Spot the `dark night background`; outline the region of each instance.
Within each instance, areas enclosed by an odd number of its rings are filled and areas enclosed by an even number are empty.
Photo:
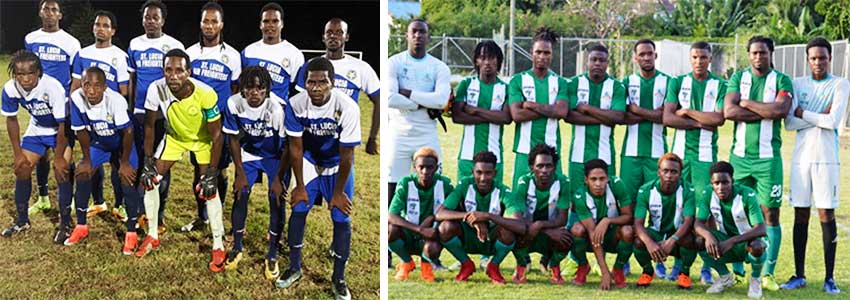
[[[345,51],[362,51],[364,60],[370,64],[374,70],[379,71],[380,41],[380,1],[275,1],[284,8],[282,36],[301,50],[309,49],[318,50],[325,49],[321,39],[325,24],[330,18],[339,17],[348,22],[350,39],[346,44]],[[60,27],[80,40],[82,49],[94,42],[91,30],[93,18],[87,18],[100,9],[112,11],[117,17],[118,29],[112,42],[125,51],[131,39],[144,33],[140,8],[144,1],[67,1],[62,1],[63,18],[60,22]],[[269,1],[248,1],[224,0],[219,2],[224,8],[223,40],[240,52],[248,45],[261,39],[260,24],[260,8]],[[0,0],[0,53],[8,54],[23,48],[25,34],[40,28],[41,22],[38,16],[38,1],[16,1]],[[206,1],[164,1],[168,11],[163,32],[183,42],[186,48],[198,42],[199,37],[201,8]],[[307,59],[313,56],[305,53]]]

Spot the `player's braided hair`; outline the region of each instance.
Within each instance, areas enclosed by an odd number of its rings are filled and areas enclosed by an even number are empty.
[[[496,165],[498,160],[494,153],[485,150],[477,153],[473,156],[473,163],[488,163],[493,164],[494,168]]]
[[[30,51],[22,49],[14,53],[11,58],[8,65],[7,71],[10,77],[13,77],[18,72],[17,65],[18,63],[27,62],[32,62],[37,71],[38,77],[41,77],[43,73],[43,68],[39,58],[36,54]]]
[[[538,41],[549,41],[552,45],[556,44],[560,36],[554,30],[550,28],[545,26],[540,26],[536,31],[532,41],[534,43]]]
[[[210,1],[203,5],[201,9],[202,16],[204,11],[209,10],[214,10],[218,11],[223,22],[224,19],[224,10],[222,6],[218,3],[213,1]],[[223,30],[219,32],[220,47],[222,51],[225,47],[224,38],[224,34]],[[203,31],[199,31],[199,40],[200,50],[202,51],[205,46],[203,36]]]
[[[774,41],[770,38],[764,36],[758,35],[756,35],[749,39],[747,47],[748,52],[752,44],[759,43],[763,43],[767,46],[769,51],[772,53],[774,52]]]
[[[587,177],[592,170],[595,169],[601,169],[607,174],[608,169],[608,165],[604,160],[600,159],[596,158],[598,159],[593,159],[589,160],[584,163],[584,169],[585,177]]]
[[[831,56],[832,52],[831,53],[832,48],[830,42],[823,37],[822,36],[818,36],[809,41],[806,46],[806,53],[808,57],[808,51],[810,48],[817,47],[823,47],[827,49],[829,55]]]
[[[500,47],[495,42],[491,40],[486,40],[488,41],[483,41],[477,44],[474,50],[473,62],[477,61],[478,58],[485,57],[495,57],[497,60],[497,71],[501,70],[502,64],[504,58]],[[475,73],[479,73],[479,67],[476,63],[474,66]]]
[[[241,92],[243,97],[245,97],[244,91],[249,88],[259,87],[259,88],[267,90],[264,98],[268,98],[270,94],[272,80],[268,72],[265,68],[258,66],[250,66],[243,69],[239,77],[239,81],[238,86]],[[258,79],[259,83],[259,86],[255,83],[255,79]]]
[[[140,14],[144,15],[144,10],[149,7],[156,7],[160,9],[163,20],[167,18],[167,9],[165,4],[160,0],[148,0],[141,6],[140,10]]]
[[[730,177],[733,176],[734,170],[733,166],[729,163],[725,161],[719,161],[715,163],[710,167],[710,175],[712,175],[716,173],[728,173]]]
[[[529,167],[533,166],[535,162],[538,155],[547,155],[551,157],[553,164],[557,164],[559,160],[559,156],[555,148],[544,143],[541,143],[534,146],[528,155],[528,163]]]

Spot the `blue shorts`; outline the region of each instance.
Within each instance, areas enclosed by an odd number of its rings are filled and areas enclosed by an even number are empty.
[[[334,188],[337,178],[338,166],[331,168],[327,168],[320,170],[305,158],[303,161],[303,178],[308,198],[308,202],[300,202],[293,208],[293,212],[308,212],[316,203],[321,204],[322,198],[329,203],[332,200]],[[342,211],[334,207],[331,211],[331,217],[334,222],[350,223],[350,216],[345,215]],[[354,177],[353,168],[343,190],[353,203]]]
[[[46,152],[47,148],[56,149],[56,136],[23,136],[21,143],[21,147],[26,150],[30,152],[38,154],[40,156],[44,156]]]
[[[96,169],[100,167],[104,164],[108,162],[112,165],[114,171],[117,171],[121,157],[121,150],[107,151],[97,147],[90,147],[91,165],[92,169]],[[130,164],[134,169],[138,169],[139,165],[138,160],[139,162],[135,147],[132,146],[129,160]]]
[[[271,188],[272,181],[278,170],[280,163],[279,159],[264,158],[264,159],[246,162],[243,162],[243,168],[245,172],[247,181],[248,182],[247,191],[250,191],[255,183],[257,183],[261,172],[266,174],[268,179],[268,188]],[[284,183],[288,185],[290,174],[288,171],[284,175]],[[285,186],[286,189],[289,186]]]

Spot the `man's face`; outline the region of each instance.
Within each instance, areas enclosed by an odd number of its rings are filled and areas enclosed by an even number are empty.
[[[495,56],[489,55],[484,56],[480,56],[476,59],[475,63],[478,68],[480,76],[492,76],[498,73],[498,60]]]
[[[165,59],[163,70],[163,74],[167,84],[172,93],[176,93],[186,82],[190,74],[189,70],[186,67],[185,59],[181,57],[170,56]]]
[[[588,55],[587,67],[589,75],[595,77],[602,77],[607,72],[608,62],[608,53],[600,51],[591,51]]]
[[[537,40],[532,46],[532,55],[533,65],[535,69],[547,69],[551,66],[552,56],[552,45],[550,41]]]
[[[770,63],[770,57],[771,53],[768,47],[765,43],[759,42],[750,45],[748,53],[751,65],[755,69],[762,70],[769,69]]]
[[[26,91],[30,91],[38,85],[39,75],[35,63],[31,61],[25,61],[21,62],[17,62],[15,65],[15,71],[14,78],[22,87]]]
[[[663,160],[659,166],[657,173],[660,179],[661,183],[661,188],[668,191],[672,189],[676,185],[677,185],[681,175],[681,165],[676,161],[669,159],[665,159],[667,160]]]
[[[731,175],[727,173],[721,173],[720,172],[712,174],[710,181],[713,190],[720,200],[728,200],[732,196],[733,188],[733,180]]]
[[[93,105],[100,103],[102,101],[104,93],[107,87],[104,79],[99,76],[99,74],[86,72],[83,74],[82,89],[83,95],[86,101]]]
[[[110,18],[103,16],[97,16],[93,25],[93,32],[96,39],[99,42],[111,41],[111,40],[115,33],[115,29],[113,27]]]
[[[473,167],[473,176],[476,186],[479,191],[490,191],[494,186],[493,180],[496,174],[495,165],[491,163],[485,162],[476,162]]]
[[[538,183],[545,185],[547,185],[552,182],[552,176],[555,169],[555,165],[553,159],[550,155],[546,154],[539,154],[535,156],[534,164],[531,167],[533,173],[534,171],[535,181]]]
[[[331,79],[327,71],[308,71],[307,79],[305,83],[305,86],[312,103],[317,106],[320,106],[327,102],[330,96],[332,88],[333,88]]]
[[[824,74],[828,71],[829,65],[831,61],[831,57],[828,51],[825,47],[810,47],[807,52],[807,61],[811,70],[812,74]]]
[[[326,49],[333,51],[343,48],[345,44],[349,39],[347,31],[347,25],[341,22],[328,22],[325,27],[324,33],[322,37],[322,41],[324,42]]]
[[[694,73],[703,74],[708,72],[708,68],[711,61],[711,53],[706,49],[690,49],[690,62],[692,69]]]
[[[418,157],[414,162],[414,167],[420,186],[427,187],[432,186],[434,179],[434,175],[437,169],[437,160],[432,157]]]
[[[210,40],[214,39],[218,37],[224,25],[223,21],[221,17],[221,13],[217,10],[213,9],[207,9],[202,12],[201,29],[202,34],[205,39]]]
[[[249,106],[256,108],[263,104],[265,99],[268,92],[268,87],[262,87],[260,78],[254,77],[244,90],[243,88],[242,94],[245,98]]]
[[[600,168],[593,168],[585,177],[585,182],[591,195],[595,197],[600,197],[604,195],[606,191],[609,180],[607,170]]]
[[[261,21],[260,28],[264,39],[280,37],[283,26],[283,22],[279,11],[273,9],[262,12],[261,17]]]
[[[655,69],[655,62],[657,55],[654,48],[651,44],[647,43],[642,43],[637,45],[634,52],[634,60],[639,66],[643,71],[651,71]]]
[[[411,22],[408,26],[406,34],[409,50],[412,46],[413,49],[423,49],[427,46],[430,41],[430,35],[428,26],[423,22]]]
[[[149,6],[144,9],[144,11],[142,23],[146,34],[156,34],[161,33],[164,23],[164,19],[160,8],[155,6]]]
[[[39,11],[39,17],[41,18],[43,27],[54,27],[58,26],[59,21],[62,19],[62,15],[60,7],[58,3],[50,2],[45,2],[41,7]]]

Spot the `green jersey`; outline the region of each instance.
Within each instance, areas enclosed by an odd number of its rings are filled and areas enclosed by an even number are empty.
[[[547,105],[554,105],[558,100],[567,100],[567,80],[550,70],[546,77],[540,79],[534,76],[532,69],[516,74],[510,80],[508,96],[508,104],[524,101],[531,101]],[[560,154],[560,133],[558,123],[560,119],[541,117],[536,119],[519,123],[516,127],[513,152],[527,154],[536,145],[542,143],[555,147]]]
[[[532,172],[520,177],[516,186],[513,191],[516,203],[524,203],[526,210],[524,216],[528,221],[540,221],[555,220],[558,216],[558,209],[568,210],[570,206],[570,180],[566,176],[559,174],[552,174],[557,176],[548,189],[544,190],[540,190],[536,188],[534,173]]]
[[[477,189],[472,176],[470,176],[462,179],[454,190],[442,204],[448,209],[457,210],[458,206],[462,205],[463,210],[467,212],[476,211],[486,212],[497,215],[511,215],[515,213],[522,213],[524,210],[524,204],[516,203],[512,198],[510,189],[501,183],[494,182],[495,187],[488,194],[481,194]]]
[[[740,235],[749,230],[753,227],[764,222],[762,211],[754,190],[739,184],[733,184],[733,195],[731,200],[725,201],[719,199],[710,186],[706,187],[698,199],[697,219],[707,221],[710,217],[714,217],[719,231],[730,236]]]
[[[649,121],[643,121],[639,123],[627,126],[626,134],[621,150],[623,156],[660,158],[660,156],[667,152],[666,134],[666,127],[662,124],[656,123]],[[643,78],[639,73],[635,73],[623,79],[623,85],[628,90],[627,101],[627,105],[632,103],[636,104],[642,108],[650,110],[656,110],[663,107],[665,98],[670,86],[674,82],[670,76],[657,70],[655,74],[652,78]]]
[[[674,83],[669,86],[666,103],[675,103],[679,109],[684,108],[704,112],[717,112],[722,111],[724,98],[726,93],[726,81],[710,72],[705,80],[701,81],[694,78],[693,72],[677,77]],[[717,158],[717,143],[718,135],[717,131],[711,131],[703,129],[692,129],[686,130],[676,129],[673,142],[673,152],[684,160],[697,160],[703,162],[715,162]]]
[[[455,95],[454,102],[468,105],[488,110],[497,110],[501,111],[505,103],[507,88],[507,84],[497,77],[494,83],[482,83],[476,75],[463,80],[458,84]],[[502,162],[503,149],[502,144],[503,125],[491,123],[481,123],[477,124],[468,124],[463,126],[463,133],[461,145],[458,157],[459,160],[472,160],[475,153],[486,150],[495,154],[497,158],[498,162]]]
[[[438,174],[434,174],[435,179],[434,184],[429,188],[424,188],[419,185],[417,174],[411,174],[404,177],[399,181],[389,208],[389,213],[401,216],[411,223],[418,225],[425,221],[425,219],[436,214],[437,210],[449,194],[453,191],[453,187],[449,178]]]
[[[771,120],[767,119],[751,122],[735,122],[732,154],[738,157],[750,159],[769,158],[780,158],[781,136],[781,118]],[[792,81],[788,76],[773,69],[766,76],[758,77],[753,74],[751,68],[737,72],[729,79],[728,92],[739,92],[742,100],[748,100],[766,103],[774,103],[780,92],[793,93]]]
[[[694,191],[689,183],[681,181],[673,194],[665,195],[659,190],[661,179],[656,179],[642,186],[638,191],[634,216],[635,219],[645,219],[650,225],[646,227],[662,233],[667,233],[676,231],[679,226],[683,223],[685,217],[693,217],[695,214]]]
[[[587,186],[583,184],[576,190],[572,199],[574,210],[581,220],[592,218],[595,224],[605,217],[612,218],[619,216],[619,209],[627,206],[632,205],[633,201],[629,194],[623,181],[615,176],[610,176],[604,195],[597,197],[591,194],[588,190]]]
[[[568,85],[568,94],[571,110],[575,109],[579,103],[583,103],[606,110],[626,111],[625,89],[620,82],[606,74],[606,78],[600,83],[595,83],[589,80],[587,72],[571,79]],[[614,162],[615,150],[613,146],[614,140],[613,128],[606,125],[582,125],[574,124],[572,128],[570,162],[577,163],[583,163],[591,159],[600,158],[610,165]]]

